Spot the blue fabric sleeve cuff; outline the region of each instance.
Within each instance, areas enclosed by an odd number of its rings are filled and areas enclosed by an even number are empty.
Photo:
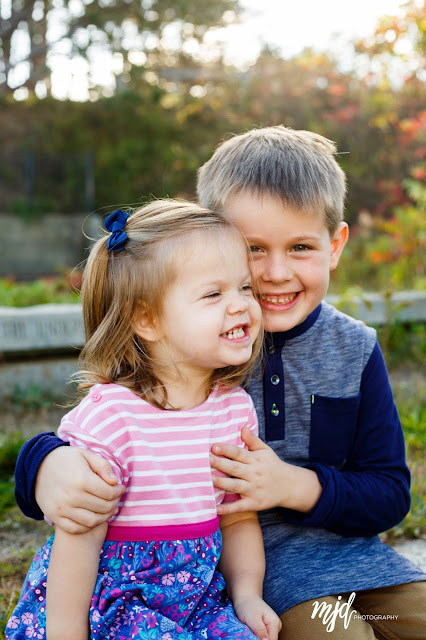
[[[24,515],[36,520],[43,520],[43,514],[38,505],[35,499],[35,487],[37,476],[41,463],[48,454],[59,446],[67,446],[69,443],[60,439],[54,432],[44,432],[35,436],[23,445],[18,457],[15,470],[15,498],[18,505]]]
[[[310,512],[306,514],[294,510],[284,509],[286,521],[291,524],[299,524],[304,526],[319,527],[324,527],[328,519],[334,508],[336,496],[336,488],[332,470],[325,465],[319,464],[311,464],[306,467],[314,471],[317,475],[322,488],[322,493],[316,504]]]

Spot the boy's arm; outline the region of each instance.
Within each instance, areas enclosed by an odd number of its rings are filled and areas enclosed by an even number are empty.
[[[44,515],[70,533],[82,533],[111,517],[114,513],[120,497],[124,490],[123,486],[117,484],[117,478],[111,474],[112,469],[108,461],[86,450],[64,446],[68,444],[52,432],[39,434],[24,444],[18,457],[15,473],[16,486],[15,495],[18,505],[26,516],[42,519]]]
[[[57,527],[52,547],[47,578],[46,603],[46,637],[50,640],[88,640],[89,634],[89,612],[91,600],[98,572],[99,558],[100,551],[106,534],[107,524],[103,523],[86,533],[78,535],[69,534]]]
[[[355,440],[342,472],[329,465],[315,464],[308,465],[317,474],[323,488],[324,501],[319,501],[318,506],[303,524],[309,524],[309,518],[316,527],[316,522],[334,532],[344,536],[363,535],[374,535],[386,530],[399,523],[410,509],[410,473],[405,460],[405,447],[403,434],[381,350],[377,342],[363,374],[361,384],[361,399]],[[298,514],[286,513],[289,521],[297,522]]]
[[[240,621],[247,625],[261,640],[277,640],[279,631],[281,627],[281,621],[275,613],[262,599],[263,583],[265,568],[265,560],[262,534],[255,511],[221,516],[220,524],[223,541],[223,548],[219,563],[219,568],[225,579],[228,593],[232,601],[236,614]]]
[[[62,440],[53,432],[43,432],[33,437],[23,445],[18,456],[15,472],[15,498],[18,505],[22,512],[28,517],[38,520],[43,520],[43,513],[40,508],[35,499],[35,487],[37,475],[40,466],[46,456],[58,447],[69,445],[69,443]]]
[[[213,466],[233,478],[213,477],[213,481],[216,486],[231,492],[238,492],[243,500],[217,508],[219,513],[226,513],[251,509],[260,510],[276,507],[283,507],[283,518],[288,522],[305,526],[324,527],[340,535],[353,536],[375,535],[397,524],[408,512],[410,504],[410,474],[405,462],[405,449],[402,431],[380,348],[377,343],[361,378],[361,397],[356,436],[350,455],[342,471],[322,463],[311,463],[305,468],[297,467],[280,460],[269,446],[245,432],[244,439],[250,451],[215,445],[212,451],[228,457],[224,458],[213,457]]]

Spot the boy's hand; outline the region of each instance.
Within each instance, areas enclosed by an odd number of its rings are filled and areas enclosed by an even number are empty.
[[[40,508],[47,517],[66,532],[73,534],[86,532],[90,529],[104,522],[114,514],[120,498],[125,489],[122,485],[117,485],[118,479],[113,475],[110,463],[98,455],[86,450],[70,447],[57,447],[45,457],[38,472],[35,490],[35,498]]]
[[[241,600],[234,601],[233,605],[237,616],[240,621],[248,626],[255,635],[261,640],[277,640],[282,624],[280,619],[270,607],[258,596],[252,596]]]
[[[210,460],[211,467],[222,472],[227,476],[220,476],[212,474],[213,485],[228,492],[240,494],[241,499],[233,502],[222,504],[217,507],[217,514],[222,515],[245,511],[259,511],[279,506],[297,510],[306,513],[310,511],[319,499],[322,489],[317,476],[314,471],[293,465],[282,461],[273,450],[244,426],[241,433],[242,440],[247,446],[249,450],[229,445],[213,445]]]

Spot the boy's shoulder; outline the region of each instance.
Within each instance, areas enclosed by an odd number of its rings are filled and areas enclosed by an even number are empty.
[[[322,343],[324,347],[330,346],[328,342],[332,343],[335,348],[339,348],[351,355],[352,357],[357,354],[359,357],[364,356],[364,360],[368,360],[373,350],[377,340],[376,334],[376,330],[368,326],[362,321],[356,319],[340,311],[327,302],[323,301],[321,306],[320,323],[323,334]]]
[[[321,304],[321,317],[324,317],[328,323],[331,323],[330,328],[341,331],[346,331],[350,333],[355,333],[365,337],[367,335],[376,338],[376,330],[373,328],[367,325],[361,320],[359,320],[339,310],[327,301],[323,300]]]

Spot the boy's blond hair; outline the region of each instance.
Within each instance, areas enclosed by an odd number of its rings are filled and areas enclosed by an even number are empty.
[[[82,395],[95,383],[116,383],[127,387],[152,405],[165,408],[167,404],[167,394],[161,379],[161,371],[150,355],[149,345],[135,333],[134,325],[141,312],[152,321],[160,319],[167,290],[179,276],[179,267],[191,251],[193,244],[203,239],[217,243],[219,260],[221,247],[233,236],[247,246],[244,238],[237,228],[221,214],[201,207],[193,203],[170,200],[158,200],[139,209],[130,215],[125,226],[127,238],[122,251],[107,251],[108,234],[97,241],[91,250],[84,273],[81,296],[86,337],[86,344],[80,356],[81,370],[77,377]],[[248,363],[215,370],[210,381],[210,388],[217,384],[230,388],[243,383],[252,369],[261,349],[262,337],[260,333],[253,346],[252,356]]]
[[[241,192],[248,192],[278,196],[286,206],[324,215],[326,225],[332,237],[343,217],[346,186],[345,174],[335,160],[336,148],[334,143],[316,133],[301,130],[297,131],[283,126],[274,126],[251,130],[244,134],[235,136],[219,145],[211,158],[198,171],[197,193],[201,204],[209,208],[222,211],[230,197]]]

